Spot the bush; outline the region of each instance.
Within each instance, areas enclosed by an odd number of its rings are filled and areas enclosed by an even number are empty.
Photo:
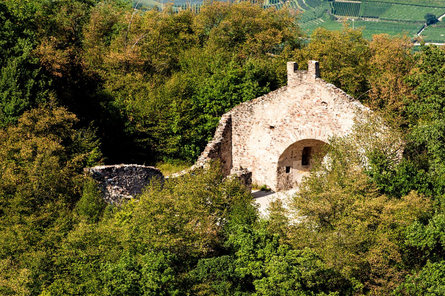
[[[424,18],[425,18],[426,22],[427,25],[431,25],[436,23],[439,22],[439,21],[435,15],[433,14],[427,13],[429,14],[426,14]]]

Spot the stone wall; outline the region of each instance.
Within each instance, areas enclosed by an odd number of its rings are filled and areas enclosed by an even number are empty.
[[[106,202],[112,204],[119,204],[124,200],[133,198],[142,193],[143,189],[154,179],[160,180],[162,182],[164,181],[164,177],[160,170],[156,168],[148,166],[130,164],[128,165],[120,164],[122,165],[112,165],[98,166],[85,169],[93,178],[99,182]]]
[[[288,63],[288,85],[256,99],[241,104],[234,108],[223,116],[214,138],[199,159],[200,164],[207,159],[220,158],[227,165],[230,153],[230,160],[232,172],[242,169],[246,169],[252,173],[252,182],[258,185],[267,185],[274,190],[290,187],[278,185],[283,183],[279,166],[279,159],[286,149],[298,141],[307,140],[314,140],[328,143],[331,136],[342,136],[348,133],[352,127],[356,114],[369,110],[343,91],[319,78],[319,63],[311,60],[307,71],[297,71],[295,63]],[[298,180],[299,176],[292,179],[293,181]],[[230,117],[230,125],[226,123]],[[218,147],[215,143],[222,143]]]
[[[317,140],[311,139],[304,139],[289,146],[279,157],[277,169],[277,190],[285,190],[297,187],[301,181],[303,177],[308,175],[313,166],[315,159],[323,157],[325,152],[325,146],[327,143]],[[304,150],[307,146],[308,148],[305,154]],[[306,157],[302,156],[306,155]]]
[[[307,71],[298,71],[295,63],[291,62],[287,64],[288,74],[288,85],[270,93],[237,106],[222,116],[213,139],[207,146],[193,167],[170,177],[176,177],[188,172],[194,168],[203,166],[209,160],[217,159],[221,161],[224,176],[236,176],[248,187],[253,183],[260,185],[266,185],[275,190],[287,189],[297,186],[301,179],[310,170],[310,165],[302,166],[302,154],[306,147],[316,155],[332,136],[342,136],[348,133],[353,125],[355,115],[369,110],[340,89],[320,79],[319,63],[310,60]],[[112,166],[100,166],[86,169],[93,177],[101,183],[106,201],[110,203],[120,203],[122,199],[132,198],[141,193],[143,189],[154,178],[165,180],[162,174],[157,168],[138,165],[114,165]]]
[[[216,159],[220,160],[224,176],[225,175],[229,175],[232,168],[232,118],[230,113],[223,115],[215,132],[214,138],[209,142],[196,163],[195,166],[202,166],[208,160],[212,159]]]
[[[252,172],[251,172],[246,169],[238,168],[234,168],[236,169],[232,169],[230,173],[230,176],[239,180],[239,182],[248,188],[249,188],[249,191],[252,187]]]

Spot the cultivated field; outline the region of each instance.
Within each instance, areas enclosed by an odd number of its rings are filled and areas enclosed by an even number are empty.
[[[365,38],[371,39],[373,34],[386,33],[392,35],[399,35],[406,34],[414,39],[425,23],[425,14],[432,14],[438,17],[445,14],[445,0],[359,0],[355,1],[345,0],[336,0],[332,1],[322,0],[264,0],[263,7],[274,7],[278,9],[285,7],[301,12],[298,15],[298,21],[303,31],[310,35],[312,31],[318,27],[322,27],[330,30],[337,30],[341,29],[344,22],[348,23],[351,27],[362,28]],[[155,6],[162,7],[168,3],[172,3],[174,11],[188,9],[198,12],[203,4],[203,0],[164,0],[134,0],[146,8]],[[441,22],[437,25],[427,28],[421,35],[427,42],[433,41],[439,43],[445,43],[445,17],[443,22]]]
[[[359,16],[361,3],[343,2],[333,2],[332,5],[333,6],[332,13],[337,15],[344,16]]]
[[[425,20],[425,16],[428,12],[437,16],[441,15],[445,13],[445,7],[440,8],[436,7],[417,6],[411,5],[399,5],[395,4],[393,5],[389,5],[388,9],[378,16],[381,19],[391,20],[410,21],[417,21],[422,22]],[[369,5],[373,3],[368,3]]]
[[[440,25],[436,25],[428,27],[422,34],[423,38],[426,42],[434,42],[443,43],[445,39],[445,24],[438,24]]]
[[[354,28],[363,28],[363,33],[364,37],[368,39],[372,39],[372,35],[377,34],[386,33],[393,36],[400,35],[414,36],[419,29],[418,25],[411,23],[394,22],[378,21],[380,22],[366,21],[355,21]]]
[[[362,0],[362,2],[384,2],[391,3],[406,4],[420,6],[426,6],[441,7],[445,7],[445,1],[443,0]]]
[[[445,14],[445,0],[370,0],[354,1],[336,0],[332,2],[323,2],[313,8],[304,11],[300,18],[300,24],[304,31],[310,34],[315,28],[320,27],[331,29],[338,29],[342,27],[342,23],[347,22],[351,27],[362,28],[365,38],[371,39],[374,34],[386,33],[390,35],[406,35],[414,39],[425,23],[425,14],[432,14],[438,17]],[[439,24],[432,27],[428,27],[421,35],[426,41],[445,42],[445,27],[441,21]],[[322,13],[314,10],[322,8]]]

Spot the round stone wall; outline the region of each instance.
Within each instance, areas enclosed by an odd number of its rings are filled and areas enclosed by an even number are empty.
[[[133,198],[142,193],[143,189],[154,179],[162,182],[164,181],[164,177],[160,170],[154,167],[148,166],[131,164],[127,165],[122,164],[120,165],[110,165],[98,166],[85,169],[95,180],[99,181],[102,190],[104,194],[104,198],[107,203],[114,204],[119,204],[124,200]]]

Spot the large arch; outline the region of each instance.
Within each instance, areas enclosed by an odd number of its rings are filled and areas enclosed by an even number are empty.
[[[314,163],[314,158],[324,156],[326,142],[315,139],[303,139],[292,144],[283,151],[278,160],[277,170],[276,191],[285,190],[297,187],[304,176],[308,174]]]

